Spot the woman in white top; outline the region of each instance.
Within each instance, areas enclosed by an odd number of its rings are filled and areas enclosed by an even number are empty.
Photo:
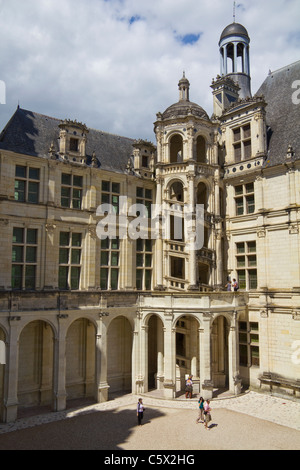
[[[142,398],[139,398],[137,406],[137,413],[138,421],[138,425],[142,425],[143,413],[145,409],[142,400]]]

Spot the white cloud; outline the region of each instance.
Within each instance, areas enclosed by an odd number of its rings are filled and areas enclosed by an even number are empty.
[[[218,43],[221,32],[232,20],[233,4],[231,0],[126,0],[10,0],[0,0],[0,79],[6,83],[6,105],[0,105],[0,128],[4,127],[16,108],[19,100],[21,107],[60,118],[70,118],[85,122],[88,126],[129,137],[144,138],[154,141],[153,126],[157,113],[178,100],[177,85],[184,69],[191,85],[190,99],[199,104],[210,114],[212,113],[211,81],[219,72],[219,60]],[[251,60],[252,92],[256,91],[267,75],[269,69],[275,70],[299,59],[300,17],[298,0],[245,0],[236,4],[236,21],[242,23],[247,29],[251,38]],[[189,36],[199,39],[186,44],[179,39]]]

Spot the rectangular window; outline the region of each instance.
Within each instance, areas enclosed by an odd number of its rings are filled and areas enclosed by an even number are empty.
[[[255,212],[255,207],[254,186],[253,182],[248,184],[235,186],[235,197],[236,215],[251,214]]]
[[[40,171],[38,168],[34,168],[23,166],[17,165],[15,171],[15,184],[14,186],[15,190],[14,195],[14,199],[19,202],[26,202],[34,204],[38,204],[39,200],[39,189]]]
[[[236,243],[236,268],[238,279],[240,289],[245,289],[250,290],[257,289],[257,264],[256,245],[256,241],[251,241],[247,242],[242,242]]]
[[[170,260],[171,265],[170,267],[171,277],[182,279],[185,279],[185,260],[184,258],[176,257],[172,257],[171,255]]]
[[[66,290],[70,289],[73,290],[78,290],[80,286],[81,262],[82,236],[81,233],[60,232],[59,261],[59,289]]]
[[[70,148],[69,146],[70,151],[78,152],[79,144],[79,140],[75,138],[70,138]]]
[[[19,289],[34,290],[36,287],[36,278],[37,256],[37,229],[27,229],[14,227],[13,231],[12,250],[12,289]]]
[[[110,204],[112,208],[113,214],[114,212],[117,216],[119,213],[119,207],[120,187],[120,183],[113,182],[107,181],[102,181],[102,186],[101,203],[104,204]]]
[[[137,290],[151,290],[152,284],[152,264],[153,260],[152,247],[152,240],[148,239],[147,240],[141,239],[137,239],[136,242],[136,286]]]
[[[152,190],[141,187],[137,187],[136,190],[136,204],[140,204],[144,206],[145,210],[144,213],[146,218],[151,218],[151,214],[152,196]]]
[[[242,366],[249,367],[254,366],[259,367],[259,326],[258,322],[239,322],[239,351],[240,365]]]
[[[246,125],[233,129],[233,141],[234,159],[236,163],[251,158],[252,154],[251,139],[251,128],[250,124],[246,124]]]
[[[119,274],[120,252],[120,243],[119,238],[113,239],[106,238],[106,239],[101,240],[100,265],[100,288],[103,290],[117,290],[119,283]]]
[[[82,197],[83,177],[75,175],[67,174],[62,173],[61,178],[61,206],[68,208],[81,209]]]

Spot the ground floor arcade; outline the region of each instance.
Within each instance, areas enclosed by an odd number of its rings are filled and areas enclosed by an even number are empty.
[[[108,400],[111,393],[145,393],[152,389],[159,389],[166,398],[173,398],[184,390],[186,374],[193,374],[195,393],[200,393],[206,398],[212,397],[213,387],[226,387],[234,394],[239,394],[241,385],[238,355],[238,331],[237,324],[239,317],[245,314],[245,300],[243,295],[228,294],[191,296],[187,295],[160,294],[148,296],[132,294],[127,296],[123,294],[107,296],[95,294],[89,304],[87,295],[77,303],[75,299],[59,297],[59,309],[51,309],[49,304],[54,300],[55,294],[44,297],[43,309],[32,303],[38,300],[28,297],[21,303],[29,307],[21,310],[15,303],[15,309],[0,315],[0,341],[6,345],[6,357],[5,364],[0,365],[0,421],[14,421],[21,406],[51,405],[53,411],[65,410],[68,399],[90,397],[99,402]]]

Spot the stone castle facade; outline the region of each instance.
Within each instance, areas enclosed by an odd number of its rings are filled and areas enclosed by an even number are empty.
[[[30,111],[18,108],[0,135],[0,225],[1,229],[0,320],[0,364],[0,419],[7,422],[15,420],[20,406],[50,405],[54,411],[64,410],[68,399],[90,397],[100,402],[108,399],[111,393],[131,392],[140,394],[158,388],[166,398],[174,398],[184,387],[186,374],[193,374],[194,392],[210,398],[226,388],[234,395],[249,387],[299,399],[300,388],[300,173],[299,103],[297,85],[300,74],[300,61],[270,74],[252,97],[249,52],[250,36],[242,25],[234,23],[225,28],[219,41],[221,72],[211,84],[215,112],[210,118],[203,108],[190,100],[190,84],[184,73],[179,82],[179,100],[157,115],[154,125],[156,145],[144,140],[134,140],[94,130],[77,121],[62,121]],[[240,284],[238,292],[224,286],[234,279]],[[109,221],[110,237],[100,239]],[[200,232],[202,243],[196,244],[194,234]]]

